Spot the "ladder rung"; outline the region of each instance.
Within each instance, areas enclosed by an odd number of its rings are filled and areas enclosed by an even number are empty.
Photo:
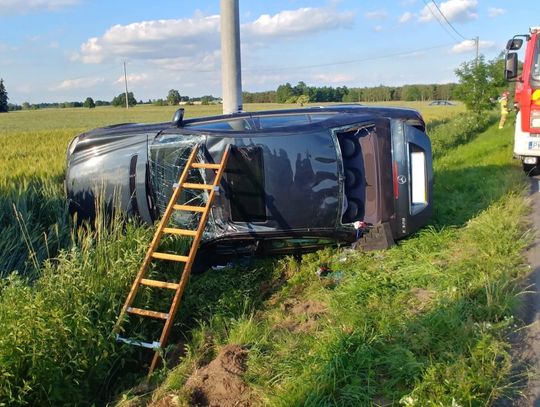
[[[205,184],[186,183],[184,183],[183,182],[182,187],[190,189],[191,189],[212,190],[214,187],[213,185]]]
[[[192,230],[181,229],[173,228],[164,228],[163,231],[164,233],[180,235],[185,236],[196,236],[197,232],[198,231]]]
[[[155,280],[147,279],[141,279],[140,283],[143,285],[153,287],[161,288],[165,288],[175,290],[178,288],[178,284]]]
[[[205,211],[205,207],[198,206],[184,205],[177,204],[172,207],[176,210],[179,210],[195,212],[203,212]]]
[[[166,313],[159,312],[148,310],[138,308],[128,307],[127,310],[128,313],[144,316],[151,317],[159,319],[164,319],[164,320],[168,319],[168,314]]]
[[[194,168],[217,169],[216,170],[221,168],[220,164],[206,163],[192,163],[191,167]]]
[[[187,256],[176,255],[165,253],[154,252],[151,257],[164,260],[169,260],[181,262],[185,262],[189,261]]]
[[[151,349],[158,349],[162,346],[161,345],[159,341],[154,341],[151,343],[143,342],[139,340],[135,339],[127,338],[120,337],[117,333],[116,337],[116,341],[118,342],[122,342],[131,345],[138,346]]]

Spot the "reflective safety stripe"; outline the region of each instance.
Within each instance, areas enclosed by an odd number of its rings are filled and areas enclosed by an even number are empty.
[[[540,89],[533,91],[532,95],[531,96],[531,100],[533,104],[540,106]]]

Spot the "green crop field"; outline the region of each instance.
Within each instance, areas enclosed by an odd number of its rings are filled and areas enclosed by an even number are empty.
[[[405,104],[421,111],[429,125],[435,158],[435,214],[431,225],[388,251],[367,253],[331,248],[297,258],[289,257],[261,259],[251,263],[206,272],[191,279],[173,334],[172,346],[165,351],[169,366],[156,373],[149,384],[142,385],[148,354],[116,344],[111,334],[117,313],[150,239],[152,228],[118,220],[106,227],[98,224],[94,231],[74,229],[67,214],[62,185],[66,145],[76,133],[99,126],[123,122],[158,122],[170,120],[175,108],[138,106],[128,111],[112,108],[23,111],[0,115],[0,227],[0,405],[106,405],[141,406],[164,398],[163,405],[184,405],[200,401],[187,384],[227,346],[240,345],[245,359],[233,383],[251,398],[251,405],[322,405],[483,406],[516,391],[507,337],[519,325],[512,313],[520,292],[519,280],[526,272],[522,252],[528,243],[524,179],[518,165],[511,160],[512,142],[511,128],[498,132],[491,115],[479,118],[467,114],[462,106],[429,106],[425,103]],[[186,117],[219,114],[219,106],[186,106]],[[323,262],[336,272],[323,280],[314,273]],[[246,110],[273,109],[284,105],[247,105]]]

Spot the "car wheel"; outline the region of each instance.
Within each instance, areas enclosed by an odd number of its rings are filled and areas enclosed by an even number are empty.
[[[341,145],[342,153],[343,158],[350,158],[354,157],[359,147],[357,142],[352,139],[348,138],[344,138],[342,141]]]
[[[359,219],[361,209],[361,205],[362,205],[360,201],[356,199],[349,199],[348,202],[347,210],[346,210],[344,215],[343,216],[343,222],[346,223],[351,223]]]
[[[347,189],[351,189],[357,186],[358,184],[361,180],[361,174],[359,170],[355,168],[345,168],[345,186]]]

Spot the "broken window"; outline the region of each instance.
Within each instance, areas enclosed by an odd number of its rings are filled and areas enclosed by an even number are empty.
[[[150,174],[153,197],[155,201],[155,205],[161,217],[169,202],[174,189],[194,147],[199,143],[202,145],[199,149],[196,161],[204,161],[204,137],[200,136],[174,135],[165,135],[149,146],[149,156]],[[174,211],[170,223],[179,228],[196,230],[201,216],[200,212]],[[208,191],[204,190],[183,189],[179,199],[178,203],[195,206],[204,206],[208,200]],[[201,169],[192,169],[186,182],[204,184],[212,183],[211,179],[207,180],[207,170]],[[205,235],[215,235],[215,224],[213,220],[212,212],[210,212]]]

